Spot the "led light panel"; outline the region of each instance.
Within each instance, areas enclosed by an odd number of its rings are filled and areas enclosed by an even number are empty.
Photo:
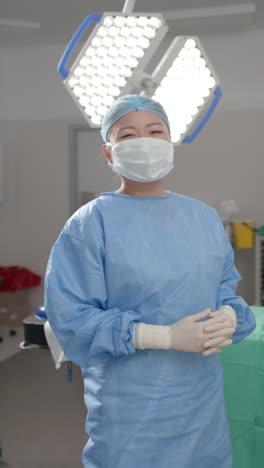
[[[133,88],[133,74],[138,68],[143,69],[151,58],[162,40],[168,29],[162,17],[158,15],[154,16],[150,14],[140,14],[136,13],[127,15],[120,13],[105,13],[94,29],[81,51],[64,82],[65,85],[84,115],[91,127],[99,127],[108,108],[119,96],[130,93]]]
[[[166,111],[171,125],[171,136],[174,143],[181,143],[188,132],[203,110],[207,107],[208,101],[210,101],[219,82],[205,53],[198,38],[178,37],[173,41],[164,58],[152,75],[153,79],[159,84],[153,96],[152,97],[161,103]]]

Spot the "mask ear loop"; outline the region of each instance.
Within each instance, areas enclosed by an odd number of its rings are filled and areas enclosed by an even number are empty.
[[[105,144],[109,149],[113,147],[113,144],[110,142],[106,142]],[[107,163],[108,161],[108,165],[112,170],[114,166],[114,165],[115,164],[111,163],[108,159]]]

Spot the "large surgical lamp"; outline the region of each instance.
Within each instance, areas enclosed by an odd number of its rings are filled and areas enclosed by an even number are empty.
[[[193,141],[208,120],[216,106],[222,94],[217,77],[197,37],[180,36],[175,38],[161,60],[156,66],[152,74],[146,73],[146,68],[169,29],[160,13],[136,13],[132,12],[136,0],[127,0],[122,12],[107,12],[103,14],[92,14],[87,17],[76,32],[68,45],[58,66],[58,70],[67,89],[91,127],[96,128],[100,127],[104,115],[111,104],[120,96],[132,93],[149,95],[161,103],[168,114],[171,126],[172,140],[175,144],[186,143]],[[95,24],[91,33],[69,70],[66,67],[74,49],[91,23]]]

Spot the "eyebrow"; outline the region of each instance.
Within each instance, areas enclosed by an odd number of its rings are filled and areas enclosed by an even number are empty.
[[[146,128],[149,127],[153,125],[158,125],[162,126],[162,123],[160,122],[152,122],[148,124],[144,127]],[[118,133],[123,130],[128,129],[135,129],[135,127],[133,126],[123,126],[125,127],[121,127],[118,132]]]

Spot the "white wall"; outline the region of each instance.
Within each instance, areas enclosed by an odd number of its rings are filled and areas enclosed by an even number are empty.
[[[0,141],[7,157],[6,172],[7,191],[6,200],[0,207],[0,264],[20,264],[44,275],[48,254],[55,239],[70,213],[70,185],[71,169],[69,155],[68,128],[70,124],[86,123],[64,87],[56,70],[57,64],[63,52],[65,44],[38,48],[0,50]],[[181,174],[176,185],[174,180],[168,179],[172,189],[216,204],[219,199],[236,198],[238,202],[242,201],[242,209],[248,217],[253,213],[259,223],[264,222],[263,205],[264,196],[262,131],[264,119],[264,63],[262,59],[263,29],[219,37],[200,37],[220,78],[224,96],[216,114],[192,148],[197,150],[197,159],[191,157],[187,147],[181,149],[181,158],[176,161],[176,170]],[[221,148],[223,144],[224,151],[229,151],[232,167],[231,174],[228,164],[221,161]],[[32,294],[32,302],[34,306],[42,303],[42,287]],[[256,185],[248,187],[247,176],[250,171],[256,173]],[[98,192],[105,190],[98,178]],[[243,197],[237,199],[243,186]],[[208,160],[208,153],[212,155],[211,164]],[[248,126],[248,139],[244,145]],[[233,170],[237,164],[237,173]]]
[[[68,152],[68,122],[61,120],[26,121],[22,122],[0,122],[0,140],[3,144],[6,157],[6,197],[5,202],[0,204],[0,265],[19,265],[24,266],[43,276],[49,252],[62,227],[70,213],[69,175]],[[42,286],[32,290],[32,303],[34,307],[42,303]]]

